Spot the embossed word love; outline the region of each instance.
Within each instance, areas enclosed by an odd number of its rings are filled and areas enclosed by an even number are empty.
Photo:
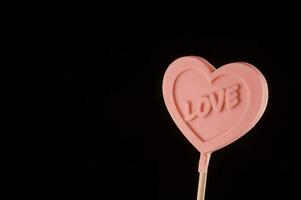
[[[217,95],[217,97],[215,93],[205,96],[203,96],[198,100],[196,110],[192,112],[192,103],[189,101],[186,102],[186,107],[184,115],[185,121],[190,121],[197,117],[198,116],[202,117],[206,117],[211,111],[212,108],[215,112],[221,112],[223,108],[224,104],[227,109],[231,109],[236,106],[239,102],[238,95],[239,95],[238,91],[239,87],[240,86],[236,85],[235,86],[220,90]]]
[[[210,153],[227,145],[235,141],[249,131],[261,117],[266,107],[268,98],[268,90],[266,80],[259,70],[247,63],[231,63],[216,69],[205,60],[199,57],[190,56],[177,59],[167,68],[163,81],[163,97],[168,110],[171,116],[181,131],[190,142],[202,153]]]

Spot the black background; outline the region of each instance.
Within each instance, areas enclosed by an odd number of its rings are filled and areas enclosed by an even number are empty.
[[[4,36],[5,47],[0,71],[1,131],[3,151],[2,164],[5,168],[2,173],[9,178],[4,179],[5,189],[11,197],[19,195],[36,199],[57,198],[105,199],[180,200],[196,199],[198,176],[197,167],[199,154],[179,131],[166,110],[161,93],[161,85],[164,71],[173,60],[181,56],[194,55],[203,57],[217,67],[236,61],[250,62],[262,71],[268,81],[270,97],[266,112],[255,128],[238,141],[214,153],[209,168],[206,200],[221,199],[296,199],[300,198],[299,146],[298,111],[298,71],[300,67],[299,54],[299,8],[289,3],[257,4],[249,2],[228,2],[178,3],[167,4],[157,2],[141,3],[116,3],[84,6],[80,4],[59,5],[15,5],[8,7],[5,17]]]

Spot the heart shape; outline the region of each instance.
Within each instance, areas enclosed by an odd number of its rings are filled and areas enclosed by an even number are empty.
[[[174,61],[168,68],[165,73],[163,81],[163,95],[165,103],[170,114],[181,131],[190,142],[202,153],[210,153],[227,145],[233,142],[245,134],[255,125],[262,115],[266,107],[268,98],[268,89],[266,81],[260,71],[250,64],[246,63],[231,63],[216,69],[202,57],[188,56],[182,57]]]

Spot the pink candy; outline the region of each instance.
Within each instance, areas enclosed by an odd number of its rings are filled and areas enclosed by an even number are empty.
[[[164,76],[163,85],[163,94],[165,103],[171,116],[181,131],[190,142],[204,155],[200,162],[199,172],[204,171],[206,164],[204,164],[206,155],[227,145],[238,139],[248,132],[256,123],[262,115],[266,107],[268,98],[268,87],[265,79],[258,69],[247,63],[231,63],[216,69],[205,60],[199,57],[189,56],[191,57],[183,57],[176,60],[168,67]]]

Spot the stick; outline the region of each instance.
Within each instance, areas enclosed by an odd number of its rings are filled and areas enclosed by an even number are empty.
[[[199,180],[198,191],[197,200],[205,200],[205,192],[206,186],[207,172],[203,172],[205,173],[200,173],[199,176]]]
[[[199,164],[199,180],[198,189],[197,200],[205,200],[206,181],[207,179],[207,172],[211,154],[207,153],[209,154],[205,154],[201,155],[200,161]]]

